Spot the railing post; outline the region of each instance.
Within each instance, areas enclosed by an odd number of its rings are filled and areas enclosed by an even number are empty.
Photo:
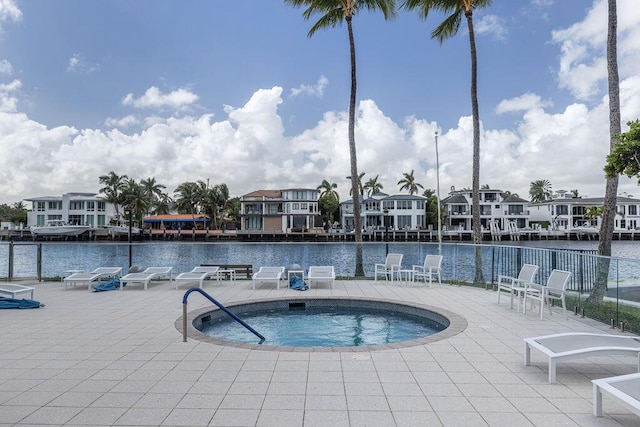
[[[8,268],[8,281],[12,280],[13,276],[14,266],[14,242],[10,240],[9,245],[9,258],[8,263],[9,261]]]
[[[186,300],[183,304],[183,342],[187,342],[187,305]]]
[[[42,243],[38,243],[37,246],[37,279],[39,282],[42,281]]]

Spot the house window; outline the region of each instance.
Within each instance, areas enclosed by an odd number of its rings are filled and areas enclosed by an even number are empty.
[[[95,202],[91,201],[87,201],[87,211],[95,211]]]
[[[48,202],[48,209],[51,210],[62,210],[62,201],[52,201]]]
[[[407,228],[411,228],[411,216],[409,215],[398,215],[397,218],[397,225],[399,229]]]
[[[420,210],[425,208],[425,201],[423,200],[417,200],[416,203],[416,208]]]
[[[97,215],[97,221],[98,221],[97,225],[100,226],[105,226],[106,224],[106,219],[105,215]]]
[[[105,212],[106,210],[106,203],[102,201],[98,201],[100,202],[97,202],[97,210],[100,212]]]
[[[300,205],[300,209],[303,210],[307,210],[308,208],[308,204],[306,203],[301,203]]]
[[[40,212],[44,212],[46,210],[46,206],[45,202],[36,202],[36,211]]]
[[[84,210],[84,201],[71,201],[69,205],[69,210]]]
[[[295,210],[299,210],[299,208],[300,204],[298,203],[293,203],[292,206],[292,210],[297,211]]]
[[[391,210],[395,208],[395,205],[393,201],[383,201],[383,210]]]
[[[482,205],[480,206],[481,210],[480,214],[483,215],[491,215],[491,206],[489,205]]]
[[[83,215],[69,215],[69,223],[71,224],[78,225],[82,225],[85,223]]]
[[[293,191],[293,193],[292,195],[294,200],[304,200],[306,197],[306,192],[302,191]]]
[[[508,205],[508,213],[511,215],[522,215],[524,211],[524,209],[523,205]]]
[[[637,215],[637,206],[635,205],[629,205],[628,208],[628,214],[631,215]]]
[[[406,210],[412,209],[411,208],[412,204],[412,201],[408,200],[399,200],[397,203],[397,209]]]
[[[560,205],[556,206],[556,215],[568,215],[568,206],[566,205]]]

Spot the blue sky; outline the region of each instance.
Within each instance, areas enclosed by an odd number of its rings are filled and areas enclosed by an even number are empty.
[[[278,1],[76,0],[0,0],[0,149],[0,203],[12,203],[26,198],[75,191],[99,191],[98,176],[112,171],[138,179],[154,176],[171,193],[181,182],[201,179],[228,185],[233,196],[259,189],[316,187],[324,178],[336,183],[343,199],[348,197],[349,166],[346,113],[348,108],[350,76],[346,26],[323,30],[308,38],[306,34],[314,21],[303,21],[302,12]],[[578,189],[581,195],[597,196],[604,194],[603,166],[608,144],[608,110],[606,94],[606,0],[520,0],[499,2],[474,14],[479,60],[479,98],[482,127],[481,183],[527,196],[531,180],[549,179],[556,191]],[[394,20],[386,23],[381,16],[364,12],[354,18],[358,76],[358,117],[356,139],[360,172],[366,172],[365,180],[378,175],[386,193],[397,193],[402,173],[412,171],[424,188],[436,188],[434,132],[439,131],[441,191],[471,186],[470,58],[465,24],[457,36],[441,45],[428,36],[443,17],[435,14],[425,21],[402,10]],[[640,48],[640,11],[635,0],[619,0],[619,56],[623,122],[640,117],[640,71],[636,66]],[[622,179],[620,191],[640,195],[635,180]]]

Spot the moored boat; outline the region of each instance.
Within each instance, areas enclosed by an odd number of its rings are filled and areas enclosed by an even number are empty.
[[[74,225],[68,224],[63,220],[47,220],[44,225],[30,227],[30,232],[34,237],[43,236],[77,236],[91,229],[90,225]]]

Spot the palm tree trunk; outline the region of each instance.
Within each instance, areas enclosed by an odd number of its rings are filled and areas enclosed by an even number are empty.
[[[616,0],[608,0],[608,28],[607,51],[607,61],[609,93],[610,139],[610,152],[614,149],[619,140],[618,136],[621,132],[620,104],[619,93],[619,80],[617,60],[617,7]],[[611,247],[613,235],[618,184],[618,176],[606,179],[605,197],[599,239],[598,254],[607,257],[611,257]],[[587,300],[587,304],[598,304],[602,303],[607,284],[610,260],[609,258],[598,258],[596,279],[591,293]]]
[[[477,91],[477,56],[474,31],[473,27],[472,10],[469,8],[465,13],[469,31],[469,37],[471,57],[471,96],[472,110],[473,132],[473,150],[472,183],[472,216],[473,238],[475,246],[475,283],[484,283],[484,279],[482,269],[482,254],[480,245],[482,241],[482,232],[480,218],[479,184],[480,178],[480,137],[479,114]]]
[[[351,87],[349,111],[349,125],[348,132],[350,155],[351,177],[355,235],[356,248],[355,267],[355,277],[364,276],[362,244],[362,228],[360,212],[359,197],[360,193],[358,183],[357,160],[355,138],[355,119],[356,97],[356,66],[355,45],[352,24],[352,17],[348,16],[346,19],[348,31],[350,48],[351,70]]]

